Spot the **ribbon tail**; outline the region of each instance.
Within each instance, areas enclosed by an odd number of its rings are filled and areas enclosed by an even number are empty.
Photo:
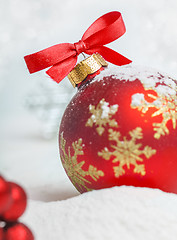
[[[132,62],[132,61],[125,57],[119,53],[107,47],[103,46],[89,50],[85,51],[87,54],[91,54],[95,52],[96,54],[96,52],[100,54],[105,60],[112,63],[113,64],[120,66],[128,64]]]
[[[77,57],[75,56],[76,57],[71,57],[57,64],[56,64],[53,66],[48,70],[46,72],[52,79],[58,83],[68,75],[70,71],[74,68],[77,62]]]
[[[119,53],[111,49],[104,46],[102,47],[98,50],[98,53],[100,53],[101,57],[102,55],[104,59],[107,60],[107,61],[119,66],[125,65],[130,63],[133,62]]]

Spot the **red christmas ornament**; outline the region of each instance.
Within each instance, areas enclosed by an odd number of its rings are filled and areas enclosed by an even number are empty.
[[[4,240],[4,232],[3,228],[0,227],[0,240]]]
[[[27,203],[27,197],[25,191],[20,186],[15,183],[11,182],[8,182],[8,183],[11,188],[11,192],[12,202],[10,206],[2,215],[3,220],[6,221],[15,221],[22,215],[25,210]]]
[[[131,185],[141,187],[157,188],[169,192],[177,193],[177,150],[176,146],[177,132],[177,96],[176,92],[177,86],[177,82],[173,79],[159,72],[126,65],[128,66],[117,67],[111,70],[109,68],[103,71],[97,76],[79,87],[78,91],[69,104],[66,109],[61,122],[59,136],[60,154],[64,168],[68,176],[76,188],[82,193],[91,190],[123,185]]]
[[[32,233],[29,228],[25,225],[21,223],[17,222],[16,223],[10,224],[10,225],[6,227],[4,235],[5,235],[5,236],[4,240],[34,240],[34,237]]]
[[[175,80],[165,75],[158,72],[134,67],[130,65],[123,67],[118,67],[113,70],[109,69],[103,70],[107,65],[99,54],[101,54],[106,60],[119,66],[127,64],[131,62],[114,51],[103,46],[121,36],[125,31],[125,27],[119,12],[112,12],[104,15],[93,23],[85,33],[79,42],[72,44],[60,44],[25,57],[26,62],[30,72],[35,72],[43,69],[52,66],[47,72],[57,83],[67,75],[74,87],[77,86],[79,90],[67,107],[61,122],[59,136],[59,142],[60,154],[64,168],[70,179],[74,185],[81,193],[91,190],[123,185],[130,185],[142,187],[158,188],[168,192],[172,192],[177,193],[177,151],[176,144],[177,128],[176,124],[177,118],[177,96],[176,94],[177,84]],[[77,56],[82,52],[93,55],[80,63],[73,69],[76,63]]]
[[[0,215],[8,208],[12,200],[11,197],[10,186],[0,175]]]
[[[34,240],[34,238],[31,232],[25,225],[21,223],[15,222],[23,213],[26,207],[26,205],[27,199],[26,194],[22,188],[18,185],[14,183],[10,182],[6,182],[1,176],[0,178],[0,230],[0,240]]]

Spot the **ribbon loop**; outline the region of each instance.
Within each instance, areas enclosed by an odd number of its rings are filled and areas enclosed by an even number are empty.
[[[117,39],[122,36],[125,32],[125,26],[120,12],[114,11],[106,14],[97,19],[86,31],[80,41],[73,44],[67,43],[58,44],[33,54],[28,55],[24,57],[26,63],[30,73],[33,73],[44,69],[48,67],[52,66],[46,73],[54,80],[59,83],[74,67],[77,61],[77,57],[80,53],[84,52],[90,55],[94,53],[98,53],[104,57],[108,61],[119,66],[131,63],[131,60],[110,49],[103,46]]]

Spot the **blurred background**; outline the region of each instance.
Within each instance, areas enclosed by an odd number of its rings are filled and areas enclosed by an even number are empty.
[[[58,150],[58,132],[60,120],[66,106],[76,91],[72,87],[67,78],[62,81],[59,85],[52,81],[45,73],[45,71],[30,75],[24,62],[23,56],[38,51],[58,43],[67,42],[77,42],[92,22],[105,13],[116,10],[121,12],[127,29],[126,34],[108,46],[134,61],[134,64],[149,66],[168,73],[171,77],[177,78],[177,2],[174,0],[151,0],[147,1],[141,0],[111,0],[107,1],[95,0],[86,1],[80,0],[0,0],[0,174],[11,181],[18,182],[26,188],[30,198],[45,201],[65,199],[74,196],[78,194],[67,178],[60,162]]]

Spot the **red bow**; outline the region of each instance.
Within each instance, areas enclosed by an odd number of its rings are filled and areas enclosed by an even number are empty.
[[[80,41],[73,44],[69,43],[64,43],[58,44],[30,55],[25,56],[25,60],[30,73],[36,72],[52,66],[46,73],[54,80],[59,83],[64,77],[68,75],[70,71],[74,68],[77,62],[77,56],[83,52],[90,55],[94,53],[98,53],[105,58],[105,60],[117,65],[124,65],[129,63],[132,61],[109,48],[102,46],[115,40],[124,34],[126,30],[122,17],[120,12],[115,11],[106,14],[97,19],[86,31],[82,37]]]

